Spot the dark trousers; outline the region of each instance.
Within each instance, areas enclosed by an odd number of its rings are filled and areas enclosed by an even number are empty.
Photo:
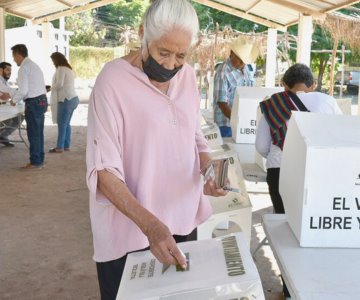
[[[115,300],[117,295],[120,284],[121,279],[124,269],[127,257],[126,255],[118,259],[112,261],[100,263],[96,263],[99,284],[101,297],[101,300]],[[182,242],[194,240],[197,238],[196,229],[188,235],[184,236],[174,235],[173,237],[177,243]],[[132,252],[136,252],[145,250],[149,250],[149,246],[147,248]]]
[[[231,127],[225,126],[221,126],[219,127],[220,131],[222,137],[232,137],[232,131]]]
[[[267,182],[269,190],[269,192],[275,213],[280,214],[284,214],[285,212],[283,202],[281,196],[279,192],[279,180],[280,168],[271,168],[267,169]]]
[[[279,192],[279,182],[280,168],[270,168],[268,169],[267,170],[267,182],[269,190],[269,192],[275,213],[280,214],[284,214],[285,212],[284,206],[283,203],[281,196]],[[286,297],[290,297],[287,287],[284,281],[282,275],[281,278],[283,285],[283,293]]]
[[[48,104],[46,95],[42,95],[37,97],[25,99],[25,118],[27,125],[27,131],[28,139],[30,146],[30,163],[38,166],[44,164],[44,115],[47,110]]]

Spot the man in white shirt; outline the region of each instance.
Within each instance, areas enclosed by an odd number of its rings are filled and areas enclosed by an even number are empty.
[[[8,81],[11,76],[12,67],[10,63],[4,62],[0,62],[0,93],[6,94],[10,97],[14,97],[16,90],[12,88],[8,85]],[[4,127],[0,129],[0,143],[8,147],[14,147],[14,143],[10,142],[8,137],[20,126],[19,122],[23,120],[23,118],[19,120],[17,116],[11,119],[3,121],[2,123]]]
[[[18,77],[17,81],[18,85],[18,89],[11,101],[13,105],[23,99],[25,103],[25,118],[27,125],[27,133],[30,146],[30,162],[22,168],[27,169],[39,169],[43,168],[44,162],[44,115],[47,110],[48,105],[47,101],[45,83],[43,73],[38,65],[28,58],[28,50],[24,44],[17,44],[11,48],[14,60],[20,68],[18,72]]]

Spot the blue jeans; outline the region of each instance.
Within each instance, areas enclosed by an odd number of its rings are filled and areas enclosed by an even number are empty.
[[[79,103],[79,99],[77,96],[69,100],[66,99],[62,102],[58,102],[57,118],[58,126],[58,131],[57,148],[59,149],[70,148],[71,138],[71,129],[70,122],[74,111]]]
[[[27,125],[27,131],[28,139],[30,146],[30,163],[33,165],[42,165],[44,162],[44,115],[47,110],[48,104],[46,95],[42,95],[37,97],[25,99],[25,118]]]
[[[225,126],[221,126],[219,127],[221,134],[221,136],[224,137],[232,137],[232,132],[231,127]]]

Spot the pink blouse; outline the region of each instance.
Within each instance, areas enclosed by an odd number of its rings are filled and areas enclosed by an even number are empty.
[[[193,69],[187,63],[170,82],[167,96],[154,87],[143,72],[122,59],[117,59],[106,64],[97,79],[90,100],[88,120],[87,147],[87,182],[90,193],[90,213],[94,247],[94,261],[103,262],[120,258],[130,251],[141,249],[149,246],[147,238],[137,226],[137,225],[119,211],[97,188],[97,171],[106,169],[122,180],[140,203],[168,226],[172,234],[187,235],[198,225],[207,219],[211,213],[211,205],[203,194],[203,184],[200,174],[199,152],[208,152],[208,147],[199,127],[199,98]]]

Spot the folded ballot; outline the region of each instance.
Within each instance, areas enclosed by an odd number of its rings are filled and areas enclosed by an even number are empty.
[[[188,263],[186,271],[174,265],[169,266],[161,263],[152,255],[150,251],[145,251],[129,254],[116,300],[165,299],[178,300],[182,299],[193,300],[207,300],[211,299],[234,300],[245,300],[264,299],[260,278],[245,241],[243,232],[213,239],[180,243],[179,247],[186,256]]]

